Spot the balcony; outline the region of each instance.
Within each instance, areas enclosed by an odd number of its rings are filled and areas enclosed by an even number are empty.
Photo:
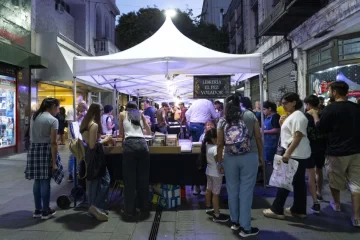
[[[112,54],[119,52],[119,50],[110,40],[106,39],[94,39],[94,44],[95,54],[96,56],[100,56]]]
[[[268,16],[259,26],[259,36],[276,36],[285,35],[289,33],[303,23],[327,4],[330,0],[280,0],[279,2]]]

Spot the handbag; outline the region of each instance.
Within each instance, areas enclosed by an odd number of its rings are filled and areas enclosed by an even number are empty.
[[[292,192],[293,190],[293,181],[294,175],[295,175],[298,168],[299,163],[295,160],[291,159],[286,163],[282,161],[282,156],[276,154],[274,158],[273,165],[273,171],[270,180],[269,185],[272,186],[286,189]]]

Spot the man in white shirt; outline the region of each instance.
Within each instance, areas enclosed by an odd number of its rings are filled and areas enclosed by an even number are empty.
[[[205,124],[208,120],[215,119],[219,118],[220,113],[217,113],[212,102],[206,99],[199,99],[194,102],[193,103],[189,109],[185,114],[188,123],[190,123],[189,127],[192,138],[192,142],[198,142],[200,137],[202,134],[204,130]]]

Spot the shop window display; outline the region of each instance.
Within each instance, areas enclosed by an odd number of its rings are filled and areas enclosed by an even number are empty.
[[[336,67],[310,74],[311,85],[310,87],[312,93],[318,96],[323,96],[326,102],[328,101],[328,97],[327,90],[328,84],[334,81],[345,81],[349,86],[349,95],[348,93],[349,100],[355,102],[360,99],[360,65],[348,65],[346,66]]]
[[[0,148],[15,145],[16,141],[15,137],[16,135],[15,129],[16,117],[15,111],[16,89],[16,78],[0,75]]]

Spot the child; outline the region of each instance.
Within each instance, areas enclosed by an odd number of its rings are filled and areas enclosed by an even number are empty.
[[[219,197],[223,179],[223,174],[219,174],[218,167],[216,162],[217,148],[217,130],[213,128],[207,131],[206,131],[204,139],[202,143],[201,151],[201,155],[203,162],[207,162],[206,174],[207,178],[206,203],[206,213],[213,213],[213,222],[227,222],[229,219],[229,217],[223,214],[220,214]]]

